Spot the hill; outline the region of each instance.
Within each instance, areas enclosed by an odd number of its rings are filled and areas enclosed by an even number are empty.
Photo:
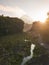
[[[32,25],[33,24],[24,23],[24,27],[23,31],[26,32],[31,29]]]
[[[21,19],[25,22],[24,23],[32,24],[33,21],[32,18],[26,15],[24,15],[19,19]]]
[[[19,33],[23,32],[24,25],[24,21],[20,20],[22,19],[10,17],[0,16],[0,35],[4,35],[8,34]]]
[[[20,19],[22,19],[24,22],[24,27],[23,31],[26,32],[31,29],[33,20],[28,16],[27,15],[23,15]]]

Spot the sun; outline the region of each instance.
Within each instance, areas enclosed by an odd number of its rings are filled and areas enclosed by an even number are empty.
[[[45,23],[45,21],[47,17],[47,15],[43,15],[39,14],[33,17],[34,22],[35,21],[40,21],[41,23]]]
[[[47,17],[48,16],[38,16],[34,18],[34,20],[39,21],[42,23],[45,23],[45,21]]]
[[[33,21],[40,21],[41,23],[45,23],[45,21],[46,17],[42,18],[41,16],[40,18],[38,17],[36,18],[34,18]]]
[[[45,17],[40,17],[39,19],[41,23],[45,23],[45,21],[46,17],[44,16]]]

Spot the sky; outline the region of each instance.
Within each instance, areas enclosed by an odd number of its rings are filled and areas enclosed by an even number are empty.
[[[49,0],[0,0],[0,15],[3,14],[9,16],[16,17],[20,17],[24,15],[26,15],[30,16],[33,20],[37,20],[44,21],[45,20],[47,16],[47,12],[49,12]]]

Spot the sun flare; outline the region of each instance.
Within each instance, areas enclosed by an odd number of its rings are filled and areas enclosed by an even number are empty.
[[[47,17],[47,15],[46,14],[42,15],[43,14],[40,13],[36,14],[33,18],[34,21],[39,21],[43,23],[44,23]]]

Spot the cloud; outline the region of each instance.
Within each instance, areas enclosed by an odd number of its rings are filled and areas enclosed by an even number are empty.
[[[0,10],[6,11],[9,12],[14,12],[13,8],[6,6],[0,5]]]
[[[16,6],[17,7],[12,7],[8,6],[0,5],[0,10],[8,13],[12,13],[16,16],[20,17],[24,14],[26,13],[23,11],[23,10]]]

